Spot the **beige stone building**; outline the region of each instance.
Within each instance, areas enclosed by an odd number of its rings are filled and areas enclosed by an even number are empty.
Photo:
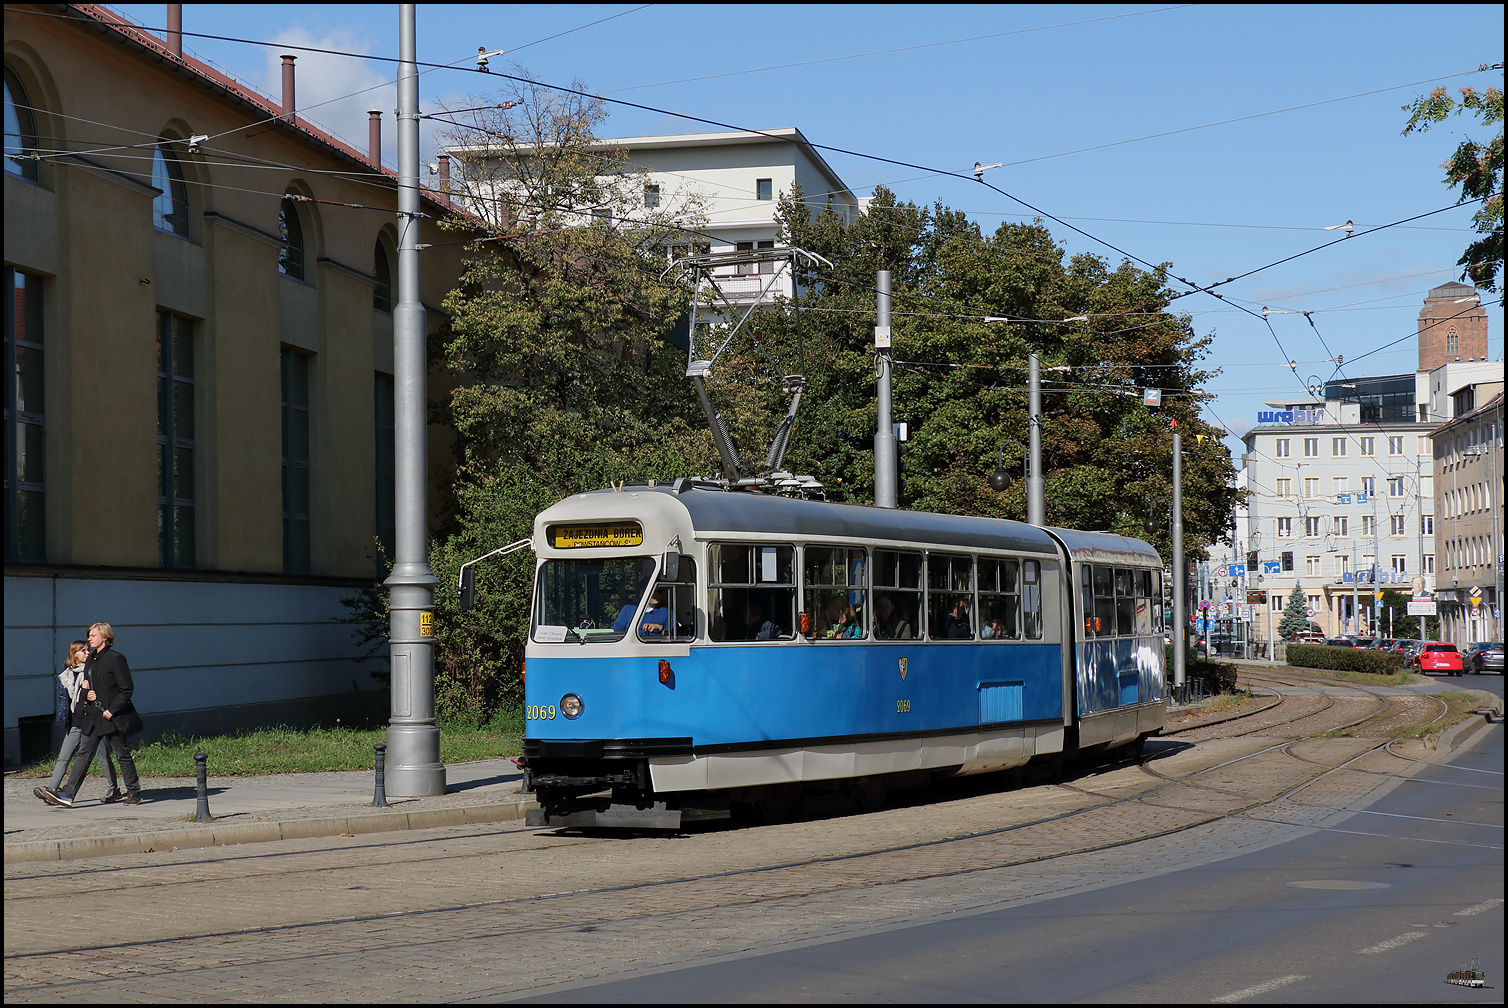
[[[265,721],[305,721],[386,710],[385,697],[358,658],[340,599],[371,580],[378,564],[375,541],[392,536],[392,285],[396,277],[396,182],[375,150],[357,151],[297,118],[291,72],[279,102],[182,55],[178,36],[156,37],[97,5],[7,5],[5,16],[5,177],[6,365],[17,377],[5,394],[5,739],[7,762],[44,748],[52,716],[55,675],[68,644],[96,619],[111,622],[136,675],[138,704],[153,730],[204,730]],[[440,303],[459,275],[460,245],[431,222],[448,208],[428,194],[422,293],[431,334],[444,326]],[[443,478],[450,451],[445,429],[431,427],[431,463]]]
[[[1503,554],[1504,400],[1501,370],[1496,381],[1470,387],[1456,398],[1461,407],[1452,419],[1437,429],[1434,440],[1437,551],[1439,555],[1436,598],[1442,625],[1442,638],[1461,646],[1480,641],[1503,641],[1501,619]]]

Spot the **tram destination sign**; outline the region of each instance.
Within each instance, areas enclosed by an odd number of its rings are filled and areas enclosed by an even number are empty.
[[[643,544],[643,532],[639,523],[569,525],[551,525],[548,530],[548,538],[551,545],[559,549],[615,547],[633,547]]]

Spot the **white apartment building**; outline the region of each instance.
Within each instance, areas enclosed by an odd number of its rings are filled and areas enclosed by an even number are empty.
[[[1327,635],[1387,632],[1386,612],[1379,623],[1371,607],[1373,590],[1386,586],[1409,590],[1418,576],[1433,597],[1441,558],[1437,557],[1437,516],[1446,512],[1435,433],[1438,427],[1501,390],[1502,362],[1487,363],[1487,319],[1474,288],[1453,281],[1430,290],[1419,315],[1419,366],[1414,374],[1334,379],[1290,399],[1271,401],[1246,438],[1245,468],[1249,490],[1245,548],[1259,557],[1256,571],[1248,571],[1247,588],[1266,592],[1267,604],[1254,621],[1264,627],[1269,611],[1275,626],[1295,585],[1301,585],[1315,620]]]
[[[683,206],[691,208],[683,245],[671,246],[670,254],[694,250],[713,252],[774,250],[778,239],[776,212],[779,199],[799,184],[804,200],[814,215],[827,207],[850,223],[863,211],[864,201],[856,197],[796,127],[787,127],[760,131],[736,131],[601,139],[588,150],[626,154],[625,173],[643,172],[642,194],[631,194],[638,206],[619,207],[619,214],[631,222],[635,211],[652,212]],[[746,302],[765,292],[765,300],[794,293],[788,275],[770,286],[774,262],[721,265],[716,271],[722,292],[732,300]],[[461,162],[464,171],[476,177],[502,177],[496,163],[510,155],[498,147],[450,147],[445,153]]]
[[[1248,550],[1257,553],[1259,569],[1248,574],[1248,584],[1267,593],[1267,606],[1253,619],[1265,627],[1269,608],[1275,625],[1295,585],[1302,585],[1313,617],[1327,635],[1377,631],[1371,607],[1373,586],[1396,585],[1405,588],[1420,574],[1432,591],[1435,569],[1432,421],[1402,420],[1361,423],[1361,404],[1334,399],[1309,397],[1269,403],[1273,411],[1259,415],[1260,425],[1245,436],[1249,491],[1246,537]]]

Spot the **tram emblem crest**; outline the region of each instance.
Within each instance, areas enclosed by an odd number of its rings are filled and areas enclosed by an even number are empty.
[[[905,680],[908,672],[908,660],[905,656],[898,659],[899,673],[902,680]]]

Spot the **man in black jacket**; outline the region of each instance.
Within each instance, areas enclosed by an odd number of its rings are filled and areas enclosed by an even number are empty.
[[[134,686],[126,659],[113,648],[114,630],[108,623],[97,623],[90,626],[87,637],[91,651],[84,668],[78,702],[73,711],[74,722],[83,727],[84,736],[80,752],[66,783],[60,789],[40,788],[37,793],[47,803],[63,807],[72,807],[73,800],[87,773],[89,764],[101,743],[110,745],[120,766],[127,793],[124,804],[133,805],[140,803],[140,786],[133,759],[129,751],[126,734],[116,722],[123,711],[134,711],[130,704]]]

